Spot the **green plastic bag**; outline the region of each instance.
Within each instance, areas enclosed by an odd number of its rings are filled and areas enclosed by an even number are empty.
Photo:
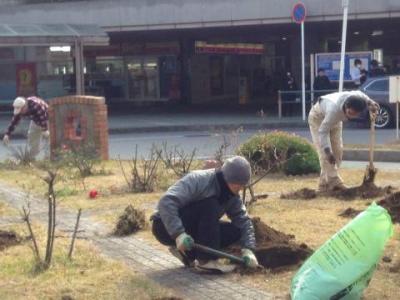
[[[368,284],[372,276],[377,264],[383,253],[385,245],[393,233],[393,225],[390,216],[386,210],[382,207],[374,203],[345,226],[316,251],[312,256],[308,258],[293,278],[291,286],[291,294],[292,300],[317,300],[360,299],[365,288]]]

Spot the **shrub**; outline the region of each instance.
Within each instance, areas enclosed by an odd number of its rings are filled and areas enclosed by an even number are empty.
[[[29,145],[24,145],[26,146],[18,146],[14,147],[10,146],[9,148],[11,152],[11,155],[17,165],[27,166],[35,162],[35,157],[33,154]]]
[[[287,175],[300,175],[319,172],[320,170],[318,155],[316,151],[310,143],[305,139],[293,134],[277,131],[269,133],[261,133],[254,136],[240,146],[237,152],[249,160],[254,170],[265,170],[282,171]]]
[[[73,169],[77,170],[81,178],[83,178],[94,175],[95,171],[95,167],[99,164],[101,160],[100,160],[97,149],[94,145],[90,144],[78,145],[71,144],[67,145],[63,145],[62,149],[56,155],[59,161],[64,165]]]
[[[126,173],[122,163],[121,159],[119,159],[120,167],[124,176],[126,182],[130,191],[136,193],[150,193],[154,191],[157,185],[159,177],[159,168],[160,156],[157,154],[156,147],[153,145],[151,149],[147,160],[143,158],[139,161],[138,154],[138,148],[136,144],[134,156],[129,164],[130,170],[130,176]]]

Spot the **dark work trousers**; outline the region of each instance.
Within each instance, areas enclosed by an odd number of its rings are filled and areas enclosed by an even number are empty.
[[[218,199],[214,198],[201,200],[184,207],[179,210],[179,216],[182,221],[186,233],[193,237],[196,243],[216,249],[224,248],[240,240],[240,230],[230,222],[219,221],[218,211],[219,207]],[[154,218],[152,226],[152,230],[153,234],[159,242],[165,245],[171,246],[175,245],[175,241],[168,233],[161,219],[159,218]],[[213,255],[209,255],[200,251],[192,250],[185,253],[190,260],[198,259],[203,260],[217,259]]]

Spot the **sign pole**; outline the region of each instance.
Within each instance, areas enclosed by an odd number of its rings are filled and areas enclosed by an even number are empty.
[[[347,26],[348,10],[349,0],[344,0],[342,1],[343,11],[343,22],[342,29],[341,50],[340,70],[339,81],[339,92],[343,91],[344,72],[345,64],[345,56],[346,44]]]
[[[389,103],[396,103],[396,136],[397,142],[399,139],[399,111],[400,91],[400,76],[390,76],[389,79]]]
[[[399,139],[399,98],[398,101],[396,103],[396,137],[398,141]]]
[[[305,92],[305,61],[304,40],[304,23],[306,16],[306,9],[303,3],[299,2],[294,5],[292,12],[292,17],[295,22],[301,25],[301,53],[302,75],[302,118],[304,122],[306,119],[306,113]]]
[[[306,111],[305,92],[305,59],[304,32],[304,20],[301,24],[301,43],[302,63],[302,118],[304,122],[306,119]]]
[[[314,103],[314,80],[315,76],[314,73],[315,65],[314,54],[310,54],[310,87],[311,93],[310,98],[311,96],[311,103]]]

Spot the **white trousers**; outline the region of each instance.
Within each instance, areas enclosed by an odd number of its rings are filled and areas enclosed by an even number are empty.
[[[32,157],[36,158],[40,152],[41,150],[45,151],[44,152],[45,159],[49,157],[49,139],[43,139],[42,136],[43,129],[32,121],[30,121],[30,123],[28,131],[28,145],[31,152]],[[42,149],[41,148],[42,145]]]

